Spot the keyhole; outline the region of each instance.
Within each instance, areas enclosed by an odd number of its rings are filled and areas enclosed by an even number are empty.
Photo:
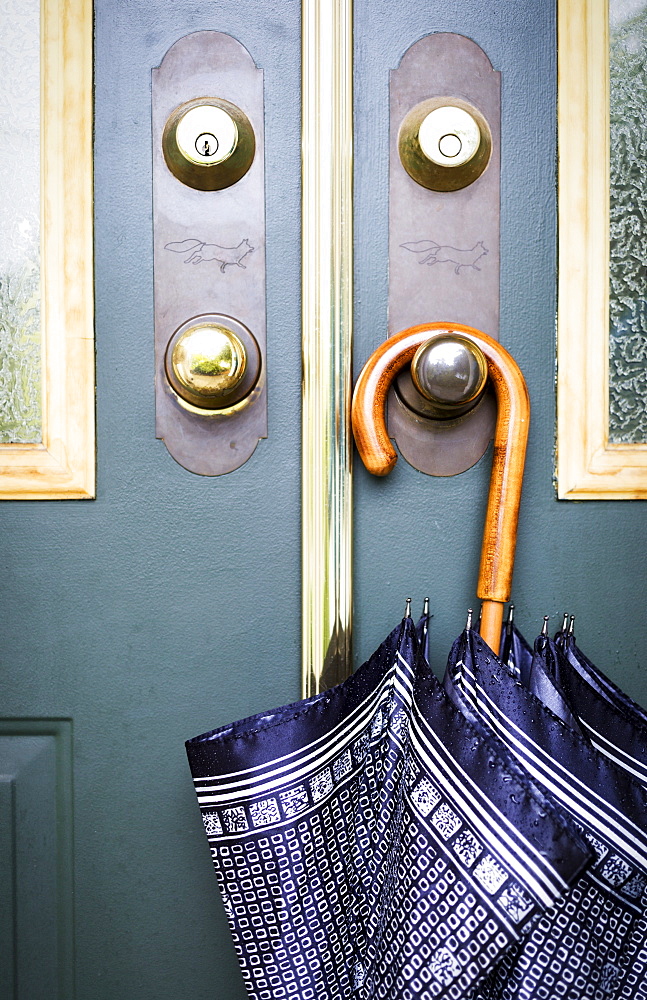
[[[206,132],[201,134],[196,138],[195,147],[199,154],[206,157],[213,156],[217,151],[219,143],[215,135]]]
[[[461,152],[462,146],[462,142],[458,135],[451,133],[441,136],[438,144],[439,150],[442,155],[451,158],[455,157]]]

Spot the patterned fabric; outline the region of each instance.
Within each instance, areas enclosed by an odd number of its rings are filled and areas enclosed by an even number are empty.
[[[643,727],[647,738],[647,711],[633,700],[607,677],[601,670],[592,663],[578,647],[573,636],[560,633],[556,640],[558,647],[562,652],[570,666],[585,680],[587,684],[601,695],[609,703],[621,709],[633,720],[636,725]]]
[[[619,689],[579,651],[572,637],[568,637],[557,644],[564,654],[556,657],[551,665],[553,677],[562,688],[588,737],[596,748],[643,785],[647,785],[647,716],[644,710]]]
[[[256,1000],[356,998],[360,1000],[462,1000],[565,892],[592,858],[591,849],[569,818],[557,813],[550,798],[520,769],[504,746],[456,710],[418,652],[414,625],[406,619],[353,677],[322,695],[218,729],[187,742],[187,750],[217,877],[248,991]]]
[[[518,676],[502,665],[478,636],[466,631],[453,647],[445,679],[445,688],[466,717],[491,727],[530,773],[578,825],[595,852],[596,860],[566,895],[536,921],[527,938],[507,954],[492,975],[472,995],[479,1000],[531,1000],[558,997],[573,1000],[647,997],[647,835],[644,828],[646,799],[645,791],[546,707],[518,681]],[[549,647],[547,642],[535,650],[535,659]]]

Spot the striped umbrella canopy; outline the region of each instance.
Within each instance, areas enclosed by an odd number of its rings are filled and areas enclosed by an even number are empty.
[[[472,723],[479,722],[496,733],[523,766],[581,830],[596,855],[593,863],[554,907],[540,919],[525,940],[510,951],[474,995],[474,1000],[517,1000],[558,996],[576,1000],[586,997],[638,997],[647,992],[647,918],[645,892],[647,885],[647,836],[645,822],[647,799],[644,785],[589,739],[576,706],[556,683],[551,690],[542,684],[556,674],[556,666],[563,658],[557,646],[544,635],[536,642],[526,688],[516,671],[498,659],[475,632],[467,629],[452,648],[443,685],[455,704]],[[550,690],[551,706],[536,695]]]
[[[452,702],[426,663],[411,619],[406,617],[359,670],[342,684],[320,695],[206,733],[186,742],[187,752],[219,886],[249,994],[258,1000],[347,998],[397,1000],[473,997],[482,980],[517,950],[591,862],[595,852],[567,811],[558,809],[543,784],[517,762],[516,755],[473,713],[471,718]]]

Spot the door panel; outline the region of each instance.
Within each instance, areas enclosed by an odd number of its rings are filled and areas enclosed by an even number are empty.
[[[65,833],[73,834],[75,963],[63,955],[59,981],[74,973],[77,989],[47,987],[29,995],[70,999],[241,1000],[244,995],[186,765],[183,741],[201,731],[299,697],[300,155],[300,10],[297,2],[176,0],[96,0],[96,138],[95,151],[98,479],[96,502],[3,503],[1,640],[5,719],[38,720],[17,734],[41,732],[42,720],[72,720],[54,730],[72,734],[73,806]],[[534,407],[514,592],[521,626],[531,633],[544,613],[576,612],[585,649],[637,697],[647,701],[647,683],[638,671],[644,617],[626,613],[644,579],[645,504],[558,504],[552,486],[555,281],[555,5],[531,0],[430,2],[356,4],[355,355],[358,367],[386,335],[388,72],[414,40],[430,31],[456,31],[475,39],[502,73],[502,153],[501,338],[526,373]],[[205,28],[229,32],[244,44],[265,72],[266,143],[269,435],[242,470],[215,480],[191,475],[174,462],[154,431],[150,111],[150,71],[179,36]],[[432,651],[439,667],[474,595],[490,455],[453,480],[429,479],[400,461],[388,480],[372,480],[356,462],[355,660],[363,660],[400,616],[405,596],[432,597]],[[69,888],[61,871],[60,900]]]

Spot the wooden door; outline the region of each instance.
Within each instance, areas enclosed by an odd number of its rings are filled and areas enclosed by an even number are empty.
[[[223,723],[299,698],[300,691],[300,5],[294,0],[158,0],[96,0],[95,75],[95,174],[98,490],[96,502],[5,502],[0,509],[2,712],[0,727],[3,877],[0,993],[15,1000],[241,1000],[244,995],[186,763],[183,740]],[[555,8],[550,0],[424,0],[357,0],[355,14],[355,356],[358,366],[386,335],[388,75],[410,43],[430,31],[456,31],[475,39],[503,74],[501,338],[526,373],[534,406],[514,593],[522,627],[531,635],[545,614],[576,613],[586,651],[638,697],[647,695],[639,668],[644,615],[635,612],[637,591],[644,582],[645,505],[558,503],[552,483],[555,280]],[[202,478],[183,471],[154,437],[150,74],[175,40],[204,28],[229,32],[245,45],[265,72],[267,207],[269,435],[243,469],[222,478]],[[450,480],[431,480],[400,461],[389,480],[378,481],[355,469],[355,660],[363,660],[400,617],[405,597],[432,597],[432,653],[439,668],[473,598],[489,464],[488,455],[474,469]]]

